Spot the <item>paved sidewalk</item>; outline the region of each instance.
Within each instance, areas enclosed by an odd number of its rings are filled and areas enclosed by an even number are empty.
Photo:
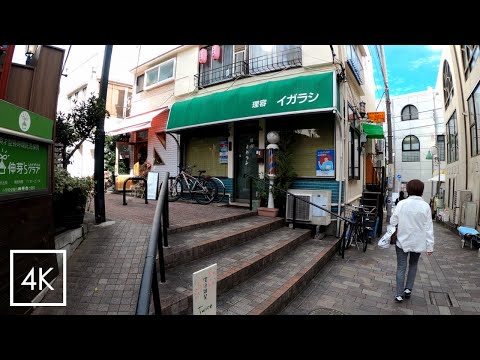
[[[398,305],[394,300],[396,280],[396,255],[393,245],[387,250],[377,249],[375,244],[369,246],[366,253],[353,248],[346,251],[344,260],[338,254],[326,265],[305,290],[284,309],[281,314],[308,314],[315,310],[321,309],[320,313],[328,313],[330,308],[345,314],[382,315],[384,314],[437,315],[480,314],[480,260],[477,249],[461,248],[460,237],[436,222],[434,226],[435,242],[435,252],[429,257],[425,254],[421,254],[414,288],[411,298]]]
[[[143,199],[128,197],[126,206],[122,205],[122,196],[117,194],[106,194],[106,214],[107,220],[114,220],[113,224],[109,222],[95,226],[87,233],[85,240],[81,243],[67,263],[67,307],[37,307],[32,313],[36,315],[49,314],[112,315],[134,314],[136,305],[143,267],[156,201],[150,201],[146,205]],[[195,224],[203,221],[216,220],[234,215],[242,214],[249,210],[211,205],[190,204],[183,202],[169,203],[171,228]],[[62,286],[62,276],[55,281],[55,291],[47,293],[42,302],[61,302]]]

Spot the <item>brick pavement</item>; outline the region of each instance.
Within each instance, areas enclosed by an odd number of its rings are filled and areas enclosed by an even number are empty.
[[[366,253],[353,248],[347,250],[344,259],[337,255],[324,267],[304,291],[291,302],[280,314],[286,315],[299,314],[305,315],[319,308],[333,309],[346,314],[377,315],[389,314],[394,315],[455,315],[480,314],[480,279],[478,251],[460,247],[460,238],[438,223],[434,223],[435,250],[432,256],[421,255],[418,267],[417,276],[411,298],[399,304],[394,301],[396,268],[396,255],[393,245],[387,250],[378,249],[370,244]]]
[[[79,246],[67,263],[67,307],[37,307],[32,314],[103,314],[134,314],[136,305],[147,244],[151,229],[151,225],[157,201],[150,201],[146,205],[142,199],[129,197],[127,201],[128,205],[123,207],[121,194],[106,194],[106,214],[107,220],[114,220],[114,224],[95,226],[87,233],[86,238]],[[173,229],[183,225],[190,225],[206,221],[216,221],[231,216],[245,214],[248,210],[210,205],[191,204],[183,202],[170,203],[170,222]],[[61,302],[62,280],[60,276],[55,282],[56,290],[46,295],[42,302]]]

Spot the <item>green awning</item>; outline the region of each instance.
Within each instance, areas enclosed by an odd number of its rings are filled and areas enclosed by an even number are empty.
[[[384,134],[383,127],[379,125],[367,123],[362,123],[362,127],[363,131],[367,136],[367,138],[384,139]]]
[[[329,111],[335,109],[337,103],[336,98],[336,78],[333,71],[319,74],[293,77],[284,80],[270,81],[251,86],[246,86],[230,90],[217,92],[212,94],[174,103],[169,115],[166,131],[171,131],[211,124],[261,117],[277,116],[283,114]]]

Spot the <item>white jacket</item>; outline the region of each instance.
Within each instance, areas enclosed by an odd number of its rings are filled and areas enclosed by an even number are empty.
[[[430,206],[419,196],[411,196],[399,202],[392,215],[390,221],[391,225],[398,225],[397,242],[397,246],[403,249],[404,252],[433,252],[434,244],[433,225]]]

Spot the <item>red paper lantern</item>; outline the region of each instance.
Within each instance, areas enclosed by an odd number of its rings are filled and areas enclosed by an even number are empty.
[[[205,48],[201,48],[199,52],[199,60],[198,60],[200,64],[205,64],[207,61],[207,50]]]
[[[221,49],[219,45],[213,45],[212,48],[212,56],[213,60],[218,60],[220,58],[221,54]]]

